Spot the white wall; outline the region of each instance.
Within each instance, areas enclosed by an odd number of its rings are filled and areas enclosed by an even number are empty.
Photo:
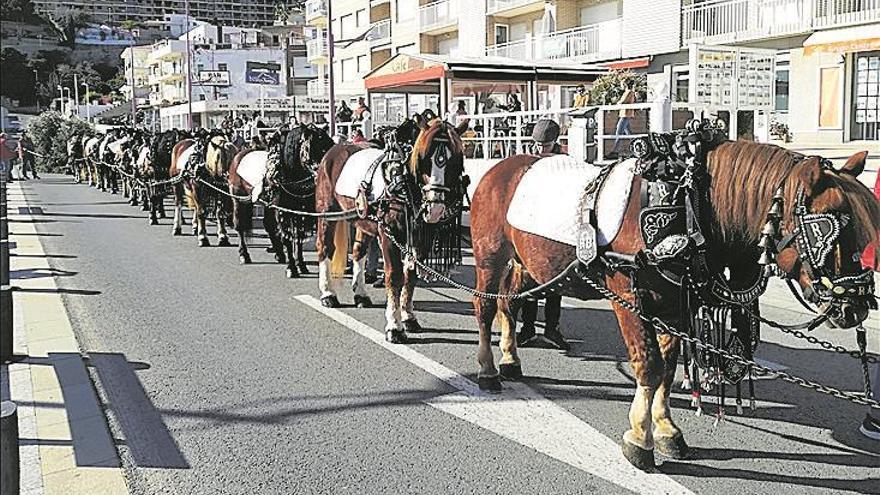
[[[681,0],[625,0],[623,4],[623,31],[622,36],[623,42],[622,53],[623,57],[633,57],[678,52],[680,48],[681,26]]]

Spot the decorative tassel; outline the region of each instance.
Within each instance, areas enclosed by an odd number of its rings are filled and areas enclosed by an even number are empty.
[[[749,374],[748,378],[749,382],[750,406],[751,411],[756,411],[756,404],[754,388],[754,383],[752,371],[751,366],[749,369]]]
[[[741,390],[741,381],[736,383],[736,414],[742,417],[743,413],[742,399]]]

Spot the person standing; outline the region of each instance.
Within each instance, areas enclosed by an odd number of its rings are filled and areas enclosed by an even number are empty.
[[[366,105],[364,97],[358,97],[358,105],[353,114],[352,120],[357,121],[362,121],[366,120],[370,118],[371,114],[369,107]]]
[[[336,118],[338,122],[350,122],[352,119],[352,111],[348,106],[345,100],[341,100],[338,106],[336,113]]]
[[[40,179],[36,171],[34,156],[32,153],[34,146],[27,133],[22,133],[22,135],[18,142],[17,150],[22,166],[22,177],[26,180],[28,180],[28,172],[30,172],[34,179]]]
[[[12,149],[10,149],[7,140],[7,135],[4,133],[0,133],[0,171],[5,171],[7,175],[7,182],[13,182],[12,171],[12,159],[16,156]]]
[[[589,94],[583,84],[580,84],[576,87],[573,105],[574,108],[586,108],[589,104]]]
[[[613,147],[611,153],[608,154],[608,158],[617,158],[619,155],[619,147],[622,135],[627,135],[631,134],[631,130],[630,126],[632,117],[634,117],[635,113],[634,109],[620,109],[619,116],[615,131],[615,138]],[[635,91],[633,89],[633,82],[628,79],[621,83],[623,93],[617,103],[622,105],[635,103],[637,98]]]

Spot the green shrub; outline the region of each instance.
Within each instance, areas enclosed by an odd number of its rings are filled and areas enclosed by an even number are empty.
[[[595,105],[608,105],[617,104],[623,93],[622,83],[626,81],[630,82],[637,96],[637,102],[642,102],[646,101],[647,93],[647,77],[643,74],[638,74],[628,70],[622,70],[620,71],[613,71],[596,79],[590,90],[590,104]]]
[[[87,132],[92,132],[92,127],[84,121],[77,119],[66,119],[59,112],[47,111],[38,116],[29,123],[27,130],[34,144],[35,152],[39,154],[35,159],[39,170],[51,172],[62,172],[67,165],[66,144],[69,138],[75,134],[81,135]]]

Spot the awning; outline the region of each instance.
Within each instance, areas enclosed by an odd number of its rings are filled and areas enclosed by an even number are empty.
[[[651,59],[648,57],[638,58],[601,63],[602,66],[611,69],[619,70],[626,69],[645,68],[649,66]]]
[[[368,90],[375,92],[402,92],[413,93],[438,91],[440,78],[445,77],[458,80],[509,81],[565,81],[590,82],[608,71],[604,67],[555,61],[542,61],[530,62],[500,57],[471,57],[428,54],[410,54],[398,53],[365,76],[365,85]]]
[[[814,53],[843,53],[874,50],[880,50],[880,30],[876,24],[869,24],[865,25],[815,32],[806,39],[803,45],[805,55],[810,55]]]

